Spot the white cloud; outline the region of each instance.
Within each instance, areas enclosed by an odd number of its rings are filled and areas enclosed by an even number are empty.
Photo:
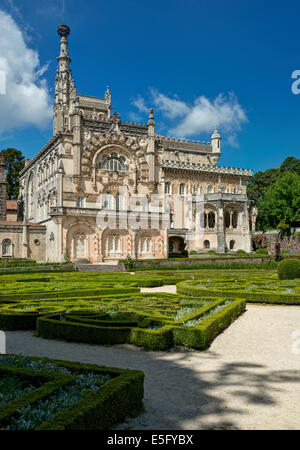
[[[154,101],[155,106],[162,111],[165,116],[170,119],[173,119],[187,115],[189,112],[189,108],[186,103],[175,98],[171,98],[164,95],[158,92],[157,90],[151,89],[151,95]]]
[[[138,98],[132,100],[132,105],[136,107],[139,111],[143,113],[147,113],[149,112],[149,108],[146,105],[144,98],[140,96],[136,97]]]
[[[155,104],[156,110],[161,112],[162,116],[169,120],[168,134],[173,137],[178,137],[182,138],[191,137],[199,137],[199,134],[211,132],[216,125],[219,127],[225,137],[225,141],[232,147],[238,147],[237,132],[241,129],[241,125],[248,121],[246,113],[240,104],[236,96],[231,93],[227,95],[219,94],[215,99],[211,100],[204,96],[199,96],[192,104],[182,101],[176,96],[167,96],[154,89],[150,89],[151,102]],[[133,103],[141,112],[145,111],[140,107],[145,104],[144,98],[140,97]]]
[[[0,11],[0,32],[1,36],[0,45],[0,70],[5,72],[6,78],[6,95],[0,95],[0,133],[14,129],[33,125],[42,128],[46,127],[49,123],[52,113],[51,101],[46,80],[41,77],[47,69],[47,65],[41,67],[38,52],[29,48],[24,39],[24,34],[12,17],[3,11]]]

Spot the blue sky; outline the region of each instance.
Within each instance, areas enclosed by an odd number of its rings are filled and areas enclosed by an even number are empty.
[[[219,164],[234,167],[252,168],[256,171],[279,166],[286,156],[300,156],[300,95],[293,95],[291,73],[300,68],[299,42],[300,1],[216,0],[134,0],[106,2],[97,0],[66,0],[66,22],[71,27],[70,48],[73,75],[78,93],[103,97],[107,83],[111,87],[113,105],[124,120],[147,121],[146,108],[154,106],[158,133],[168,136],[181,136],[191,139],[208,141],[214,124],[218,123],[223,139],[223,153]],[[24,104],[9,108],[5,103],[4,96],[0,94],[0,148],[13,147],[21,149],[28,158],[34,156],[51,136],[52,124],[49,119],[50,103],[52,99],[59,44],[56,28],[61,22],[61,0],[0,0],[0,11],[10,15],[15,24],[14,33],[5,32],[6,39],[0,46],[0,59],[6,56],[6,46],[10,46],[10,36],[16,37],[16,46],[20,44],[17,28],[22,34],[26,46],[17,55],[21,63],[14,68],[14,78],[18,80],[18,70],[24,66],[20,55],[29,53],[24,64],[29,74],[34,100],[25,99]],[[1,36],[5,26],[7,15],[2,15]],[[14,124],[14,115],[19,107],[21,111]],[[40,58],[30,65],[29,58]]]

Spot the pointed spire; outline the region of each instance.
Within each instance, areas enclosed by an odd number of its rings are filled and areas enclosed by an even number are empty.
[[[60,53],[58,59],[58,66],[55,84],[54,114],[54,122],[53,127],[54,135],[60,132],[62,132],[70,126],[70,122],[68,117],[74,110],[74,101],[76,97],[76,87],[72,77],[70,66],[71,60],[68,53],[68,42],[67,38],[70,34],[70,30],[69,26],[63,23],[57,29],[57,34],[61,37],[60,44]]]
[[[109,86],[108,85],[105,93],[105,100],[107,109],[107,113],[109,119],[111,115],[111,94]]]
[[[149,126],[155,126],[154,114],[154,110],[152,107],[149,111],[148,127]]]
[[[67,24],[63,24],[59,26],[57,30],[58,34],[61,38],[60,45],[60,54],[58,58],[57,59],[59,63],[59,67],[58,69],[60,73],[69,72],[70,68],[69,68],[71,60],[69,57],[68,52],[68,42],[67,38],[70,34],[70,29]]]

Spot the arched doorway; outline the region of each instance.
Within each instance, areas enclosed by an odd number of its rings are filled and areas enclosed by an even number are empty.
[[[96,252],[95,247],[95,238],[97,238],[93,226],[85,222],[80,222],[72,225],[66,232],[66,245],[65,250],[69,255],[71,261],[87,261],[96,262],[98,258],[97,250]]]
[[[73,241],[74,245],[74,255],[75,259],[79,260],[80,259],[86,259],[88,258],[87,251],[87,237],[85,233],[83,232],[79,232],[74,235]]]
[[[184,252],[186,247],[185,239],[179,236],[172,236],[170,237],[169,238],[169,257],[173,254],[179,254]]]

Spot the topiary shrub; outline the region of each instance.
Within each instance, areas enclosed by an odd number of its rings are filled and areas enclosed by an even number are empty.
[[[197,251],[195,250],[191,250],[190,253],[190,255],[196,255],[197,253]]]
[[[243,250],[241,249],[236,251],[236,255],[239,256],[246,255],[247,253]]]
[[[279,263],[278,268],[278,273],[279,279],[283,280],[290,279],[294,279],[299,278],[300,280],[300,260],[288,259],[286,259]]]
[[[268,250],[263,248],[259,248],[261,249],[257,249],[255,252],[256,255],[268,255]]]
[[[217,254],[216,253],[216,251],[214,250],[210,250],[206,253],[213,255]]]

